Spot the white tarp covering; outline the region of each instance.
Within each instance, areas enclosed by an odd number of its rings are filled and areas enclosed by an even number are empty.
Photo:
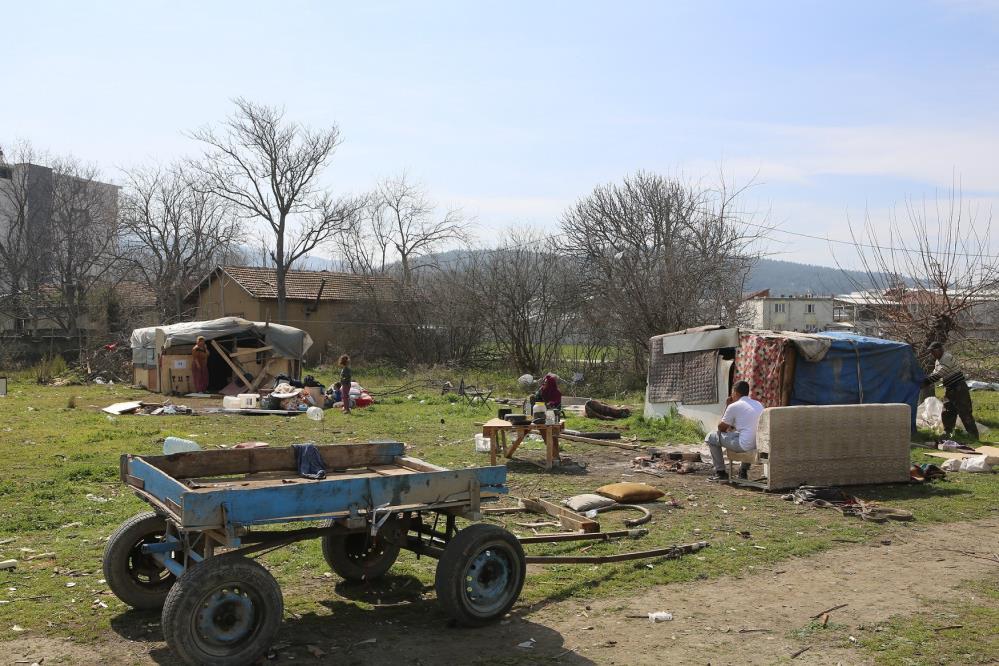
[[[739,331],[735,328],[722,328],[716,327],[702,327],[659,336],[662,341],[663,354],[670,354],[726,348],[739,346]]]
[[[289,326],[262,322],[254,322],[237,317],[227,317],[208,321],[178,323],[170,325],[135,329],[130,336],[134,364],[155,364],[156,342],[158,335],[162,341],[160,349],[177,345],[194,345],[199,335],[209,340],[246,333],[255,333],[263,338],[266,345],[272,346],[275,356],[303,360],[306,351],[314,344],[311,337],[303,330]]]

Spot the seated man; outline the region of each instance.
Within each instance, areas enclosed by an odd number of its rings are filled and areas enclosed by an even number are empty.
[[[740,381],[735,384],[726,409],[718,426],[718,431],[710,433],[705,440],[710,450],[715,473],[709,480],[716,481],[723,481],[729,478],[725,468],[722,448],[738,452],[753,451],[756,447],[757,424],[764,408],[761,403],[749,397],[750,388],[748,382]],[[743,462],[738,476],[743,479],[748,477],[749,464]]]

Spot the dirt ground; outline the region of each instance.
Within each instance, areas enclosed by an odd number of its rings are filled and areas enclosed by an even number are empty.
[[[868,655],[843,640],[853,629],[922,609],[926,599],[951,595],[963,581],[997,575],[999,566],[966,554],[999,552],[999,517],[979,521],[921,526],[917,524],[900,525],[889,535],[871,543],[840,548],[811,557],[792,560],[743,576],[650,588],[627,598],[607,598],[591,602],[575,600],[519,608],[502,624],[475,630],[448,628],[435,608],[432,596],[398,607],[374,608],[371,622],[344,625],[323,617],[287,617],[270,663],[431,664],[446,658],[459,663],[661,664],[665,659],[678,664],[768,664],[786,662],[801,648],[810,647],[793,660],[794,664],[868,664]],[[111,664],[176,664],[161,638],[158,613],[123,613],[105,640],[92,645],[28,636],[0,645],[0,664],[98,663]],[[815,614],[845,603],[829,615],[839,641],[795,631],[806,628]],[[647,619],[628,617],[661,610],[673,613],[673,621],[651,624]]]

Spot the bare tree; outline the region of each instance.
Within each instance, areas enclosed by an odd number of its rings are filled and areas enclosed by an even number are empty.
[[[183,314],[183,297],[201,276],[218,263],[222,263],[241,238],[241,224],[233,214],[231,202],[194,182],[191,175],[180,166],[169,168],[139,168],[126,172],[127,184],[122,197],[122,217],[129,267],[156,296],[158,316],[161,322],[173,321]]]
[[[562,214],[563,250],[577,259],[588,309],[607,322],[617,343],[631,348],[637,367],[643,366],[649,338],[654,335],[708,323],[735,323],[745,281],[756,256],[756,247],[766,231],[749,231],[741,223],[747,215],[736,207],[744,188],[731,189],[723,183],[716,189],[683,182],[657,174],[638,172],[618,184],[601,185]]]
[[[207,127],[193,133],[193,137],[207,144],[203,159],[191,164],[203,176],[201,180],[206,190],[230,202],[243,217],[265,221],[275,240],[270,256],[276,270],[277,318],[282,324],[287,320],[286,276],[295,261],[349,227],[363,202],[356,199],[333,199],[322,187],[319,179],[341,141],[339,128],[335,124],[325,129],[315,130],[286,120],[282,110],[237,98],[235,113],[218,129]]]
[[[79,340],[82,348],[85,341],[82,336],[83,326],[89,313],[89,295],[117,266],[121,256],[121,229],[118,214],[118,188],[98,180],[99,172],[96,167],[69,158],[57,160],[53,165],[51,225],[52,243],[50,274],[60,302],[55,317],[68,337]]]
[[[436,205],[419,185],[410,182],[406,174],[383,180],[369,197],[369,201],[358,226],[341,240],[340,249],[349,267],[360,272],[384,272],[389,260],[399,260],[403,284],[407,286],[413,285],[413,272],[417,267],[416,260],[440,248],[448,242],[468,242],[468,222],[460,210],[451,208],[438,215]]]
[[[863,269],[859,279],[852,273],[844,270],[864,299],[858,311],[865,321],[859,322],[874,333],[910,343],[920,356],[925,367],[932,367],[932,360],[925,350],[929,343],[965,341],[972,347],[976,341],[990,342],[993,354],[997,328],[994,316],[994,306],[999,300],[999,257],[992,253],[990,237],[991,214],[981,212],[963,201],[960,192],[954,188],[945,199],[921,204],[906,200],[901,216],[896,210],[890,214],[886,231],[879,232],[869,214],[860,228],[850,224],[856,255]]]
[[[576,270],[559,247],[536,231],[526,230],[507,231],[503,244],[498,249],[480,253],[468,275],[464,297],[480,304],[478,310],[496,345],[520,371],[536,374],[552,368],[558,363],[562,345],[577,322],[577,313],[582,302]]]

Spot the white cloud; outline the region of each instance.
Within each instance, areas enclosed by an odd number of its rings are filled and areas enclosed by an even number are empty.
[[[911,179],[947,189],[954,183],[966,191],[999,192],[999,133],[993,128],[970,128],[953,129],[875,126],[845,127],[821,126],[751,125],[745,131],[757,135],[754,145],[762,153],[756,158],[737,156],[725,160],[725,170],[743,178],[750,177],[758,171],[760,181],[802,183],[823,175],[875,176]]]

